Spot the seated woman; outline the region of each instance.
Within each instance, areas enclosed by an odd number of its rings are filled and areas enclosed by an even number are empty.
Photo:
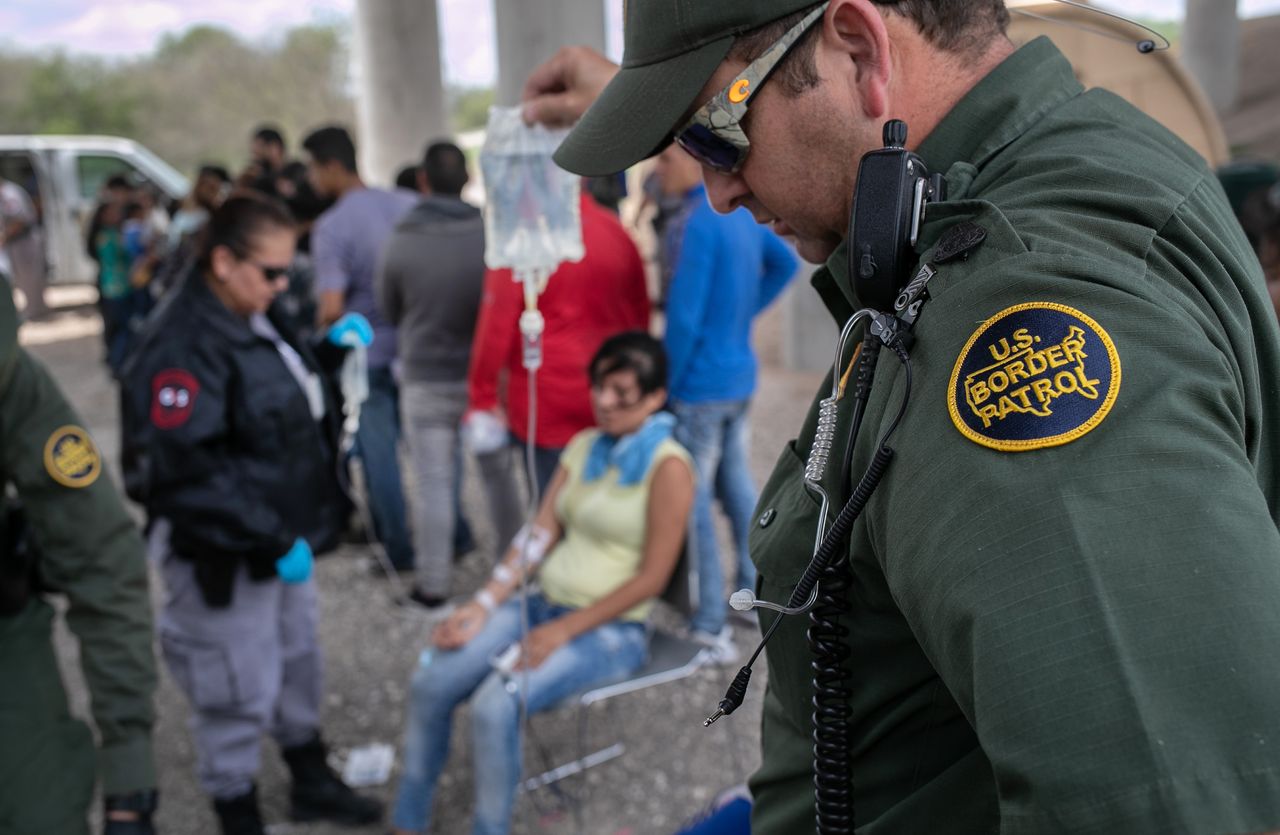
[[[522,531],[483,589],[434,631],[433,647],[424,652],[413,679],[402,777],[393,820],[398,834],[426,831],[437,782],[447,759],[454,707],[471,698],[476,804],[474,832],[485,835],[508,832],[521,770],[520,688],[524,688],[528,712],[543,710],[595,683],[626,676],[643,665],[648,648],[645,621],[653,601],[667,586],[684,540],[693,497],[694,476],[690,457],[670,436],[674,418],[660,410],[665,402],[666,360],[661,344],[646,333],[630,332],[607,339],[588,366],[597,428],[581,431],[566,447],[532,526]],[[528,634],[521,644],[520,570],[535,571],[546,553],[538,578],[541,591],[528,597]],[[512,669],[500,670],[499,658],[515,644],[520,654]]]

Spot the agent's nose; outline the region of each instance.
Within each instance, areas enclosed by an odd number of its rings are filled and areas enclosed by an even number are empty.
[[[703,176],[709,200],[712,206],[718,213],[727,214],[738,208],[750,193],[740,173],[728,174],[703,166]]]

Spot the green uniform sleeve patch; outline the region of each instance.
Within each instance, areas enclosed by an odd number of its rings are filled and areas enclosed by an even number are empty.
[[[968,440],[1001,451],[1026,451],[1062,445],[1078,439],[1097,427],[1110,411],[1118,395],[1121,379],[1120,358],[1111,337],[1095,320],[1076,309],[1056,303],[1032,302],[1007,308],[985,321],[969,339],[955,365],[948,389],[948,407],[953,424]]]
[[[50,436],[44,447],[44,462],[47,473],[58,483],[71,488],[84,488],[93,484],[101,474],[102,468],[101,456],[86,430],[76,425],[67,425],[55,430]]]

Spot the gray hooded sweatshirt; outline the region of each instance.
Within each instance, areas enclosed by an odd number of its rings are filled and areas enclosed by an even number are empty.
[[[378,298],[384,314],[398,329],[399,356],[403,364],[402,380],[412,382],[451,382],[466,381],[472,342],[482,293],[485,272],[484,255],[484,225],[481,211],[458,198],[429,195],[400,221],[388,242],[377,277]]]

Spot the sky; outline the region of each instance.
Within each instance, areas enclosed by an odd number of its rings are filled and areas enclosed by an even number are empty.
[[[5,0],[0,6],[0,43],[26,50],[63,49],[72,52],[125,58],[150,52],[164,35],[180,33],[193,25],[208,23],[219,24],[250,40],[268,40],[292,26],[349,19],[357,0],[202,0],[198,4],[185,0]],[[451,83],[472,86],[488,86],[495,78],[494,18],[490,0],[437,0],[441,21],[445,77]],[[1185,0],[1100,0],[1099,4],[1125,14],[1175,20],[1183,15]],[[615,59],[620,52],[620,0],[607,0],[610,50]],[[1240,13],[1246,17],[1280,14],[1280,0],[1239,0]]]

